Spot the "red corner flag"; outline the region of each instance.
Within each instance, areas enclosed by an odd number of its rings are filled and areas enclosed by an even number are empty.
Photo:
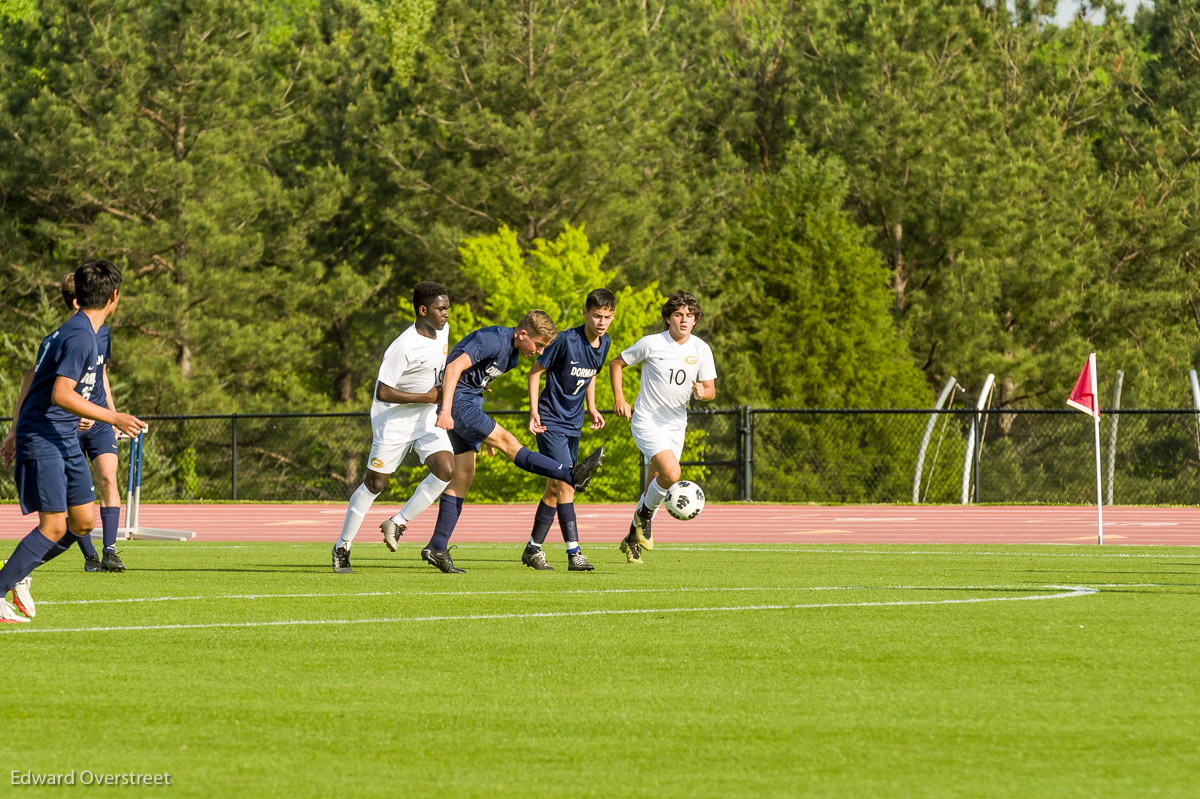
[[[1095,357],[1095,353],[1091,353],[1066,403],[1069,406],[1086,413],[1098,420],[1100,415],[1097,393],[1097,375]]]

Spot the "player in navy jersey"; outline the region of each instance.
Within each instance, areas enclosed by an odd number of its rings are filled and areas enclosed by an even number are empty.
[[[39,355],[30,386],[20,410],[15,439],[15,480],[23,514],[38,512],[38,525],[20,541],[0,572],[0,598],[11,592],[18,610],[31,619],[36,611],[29,591],[30,575],[37,566],[59,555],[92,529],[95,517],[92,481],[78,437],[79,417],[109,423],[131,437],[140,434],[147,426],[139,419],[90,402],[98,377],[97,331],[117,308],[121,281],[120,269],[107,260],[88,260],[75,273],[76,297],[80,310],[52,334]],[[27,622],[4,599],[0,599],[0,622]]]
[[[515,367],[521,357],[536,358],[555,340],[558,330],[545,311],[535,310],[526,314],[516,327],[495,326],[478,329],[461,340],[448,355],[443,383],[443,398],[435,426],[446,430],[455,454],[453,477],[440,499],[439,512],[432,538],[422,553],[423,559],[446,573],[464,573],[452,563],[448,550],[448,544],[475,473],[476,454],[483,445],[501,452],[521,469],[571,484],[579,491],[584,491],[602,462],[603,448],[598,448],[577,465],[559,462],[526,448],[483,410],[483,393],[491,381]]]
[[[84,556],[84,569],[90,572],[122,572],[126,569],[115,550],[120,512],[120,500],[117,479],[118,458],[117,451],[117,438],[110,424],[81,418],[78,429],[81,447],[91,463],[99,487],[100,513],[103,542],[104,560],[100,558],[89,535],[82,536],[77,543]],[[102,324],[97,334],[97,367],[99,376],[90,399],[94,404],[113,409],[112,392],[108,377],[107,365],[111,357],[111,338],[108,326]],[[18,398],[12,428],[0,448],[0,461],[6,467],[11,463],[15,454],[15,435],[21,407],[34,375],[33,367],[25,375]],[[66,275],[60,285],[60,293],[69,314],[77,312],[74,284],[74,271]],[[49,340],[48,335],[39,346],[39,355]]]
[[[577,460],[581,431],[586,413],[592,430],[602,429],[606,423],[595,402],[595,376],[605,362],[611,343],[606,331],[614,318],[616,299],[608,289],[596,289],[586,296],[584,312],[584,324],[561,333],[539,358],[529,375],[530,413],[529,431],[535,434],[539,452],[557,461],[573,463]],[[569,571],[592,571],[593,567],[582,553],[579,543],[574,505],[574,489],[563,481],[548,479],[545,491],[536,511],[532,532],[522,556],[522,563],[537,570],[554,570],[547,562],[542,546],[556,516],[566,545]],[[540,392],[540,377],[546,374],[546,390]]]

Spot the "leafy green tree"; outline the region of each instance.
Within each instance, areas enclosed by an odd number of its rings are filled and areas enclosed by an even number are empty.
[[[677,281],[716,250],[714,235],[735,181],[736,167],[726,144],[711,134],[711,112],[696,82],[707,82],[706,53],[694,47],[711,33],[715,11],[701,6],[686,11],[625,0],[613,3],[484,4],[454,0],[442,3],[411,85],[414,115],[397,129],[388,150],[395,188],[402,194],[396,205],[398,220],[416,246],[413,256],[435,269],[454,266],[459,241],[508,225],[526,247],[566,225],[583,225],[614,248],[609,257],[627,282]],[[471,288],[465,280],[455,287],[459,295]]]
[[[842,210],[847,188],[842,166],[796,151],[781,170],[762,179],[730,225],[730,264],[726,270],[721,314],[713,324],[726,377],[723,388],[743,404],[809,407],[918,407],[929,403],[928,391],[892,321],[885,266],[864,240],[866,234]]]

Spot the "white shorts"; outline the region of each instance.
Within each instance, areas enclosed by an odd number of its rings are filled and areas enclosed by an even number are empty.
[[[631,430],[632,436],[636,445],[643,455],[645,463],[650,463],[652,457],[662,451],[669,450],[673,451],[677,461],[681,460],[685,439],[686,428],[669,428],[632,425]]]
[[[444,429],[434,428],[404,435],[388,435],[386,428],[374,430],[372,447],[368,462],[370,470],[385,474],[390,474],[395,471],[411,449],[416,451],[422,464],[428,456],[437,452],[452,452],[452,447]]]

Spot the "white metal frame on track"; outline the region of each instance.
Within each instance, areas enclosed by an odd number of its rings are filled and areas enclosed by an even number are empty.
[[[160,540],[185,541],[196,538],[196,532],[171,529],[143,527],[140,522],[140,492],[142,481],[142,450],[144,433],[130,439],[130,450],[127,485],[125,526],[118,527],[118,538],[126,540]],[[100,531],[93,530],[93,535]]]

